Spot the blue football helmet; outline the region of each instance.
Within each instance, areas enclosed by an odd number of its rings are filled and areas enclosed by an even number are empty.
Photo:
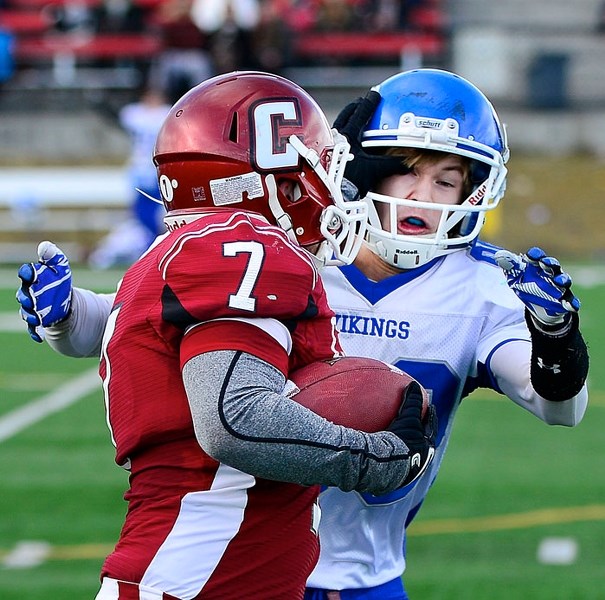
[[[491,103],[479,89],[460,76],[443,70],[425,68],[403,72],[389,78],[374,88],[381,95],[382,99],[363,133],[362,146],[371,152],[397,147],[424,149],[459,155],[470,159],[470,171],[473,188],[469,196],[456,206],[385,196],[372,191],[365,198],[369,208],[368,243],[385,261],[400,269],[408,269],[420,266],[437,257],[468,247],[477,237],[485,221],[485,211],[495,208],[504,194],[507,170],[505,166],[509,156],[505,131]],[[397,233],[396,206],[419,206],[423,208],[441,212],[438,228],[434,234],[416,236]],[[376,209],[377,203],[389,204],[391,227],[384,229]]]

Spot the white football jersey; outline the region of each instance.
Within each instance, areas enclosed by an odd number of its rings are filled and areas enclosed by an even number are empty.
[[[436,455],[430,467],[415,484],[381,497],[329,488],[321,493],[320,560],[307,583],[311,587],[339,590],[379,585],[400,576],[405,569],[405,529],[416,514],[439,470],[451,432],[454,416],[462,398],[478,387],[495,388],[489,365],[491,352],[509,340],[530,340],[525,322],[523,305],[508,286],[502,272],[491,259],[495,247],[480,243],[470,252],[456,252],[409,272],[404,272],[379,282],[371,282],[354,266],[325,269],[322,273],[330,305],[336,314],[343,348],[347,354],[371,357],[393,364],[412,375],[429,391],[438,416],[438,429]]]
[[[157,186],[157,172],[152,160],[155,143],[159,130],[171,107],[169,104],[148,105],[142,101],[124,105],[119,114],[120,124],[130,137],[131,148],[129,162],[129,168],[131,176],[138,186],[149,187],[153,188]]]

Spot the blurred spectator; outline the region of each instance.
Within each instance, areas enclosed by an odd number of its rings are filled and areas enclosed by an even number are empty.
[[[285,67],[289,66],[296,62],[296,58],[293,53],[292,42],[298,33],[306,31],[315,27],[317,20],[317,0],[263,0],[260,5],[260,13],[259,22],[256,28],[254,44],[257,61],[261,70],[278,73]]]
[[[254,69],[259,68],[259,62],[256,57],[254,42],[257,29],[259,25],[261,12],[259,0],[193,0],[191,14],[193,20],[200,29],[208,35],[210,49],[216,70],[220,73],[243,69]]]
[[[597,33],[601,34],[605,34],[605,0],[599,4],[597,16],[596,29]]]
[[[128,266],[140,256],[157,236],[166,230],[163,222],[164,208],[161,202],[155,202],[147,196],[159,199],[156,169],[152,161],[153,151],[158,131],[170,108],[163,93],[153,88],[147,88],[138,101],[124,106],[118,114],[120,124],[129,135],[131,150],[127,170],[129,186],[133,193],[130,209],[131,213],[129,218],[116,226],[91,254],[89,261],[92,267],[103,269],[118,266]]]
[[[192,0],[169,0],[159,3],[157,10],[151,17],[151,22],[157,29],[162,38],[163,44],[163,50],[154,62],[150,74],[151,79],[155,87],[164,90],[169,102],[173,104],[187,91],[197,84],[215,74],[216,70],[209,50],[207,37],[193,21],[191,15]]]
[[[373,17],[371,21],[373,30],[380,31],[388,31],[394,29],[397,22],[398,3],[405,3],[406,0],[375,0],[373,3]]]
[[[293,0],[289,2],[286,1],[285,20],[291,30],[298,32],[308,30],[316,26],[318,19],[318,4],[319,0]]]
[[[0,28],[0,85],[12,78],[15,69],[14,60],[14,36],[10,32]]]
[[[147,30],[146,17],[146,10],[135,2],[131,0],[103,0],[91,7],[93,30],[94,34],[136,34],[143,33]],[[118,67],[133,68],[138,71],[142,81],[146,80],[149,66],[149,59],[136,59],[125,55],[115,59],[99,59],[92,62],[95,67]]]
[[[348,0],[320,0],[318,4],[317,13],[317,21],[315,29],[319,31],[351,31],[359,28],[360,24],[356,22],[353,4]]]
[[[370,9],[373,15],[370,21],[372,25],[372,29],[376,31],[384,31],[405,30],[410,28],[410,15],[413,9],[420,5],[425,0],[370,0]]]
[[[92,13],[95,31],[101,33],[142,32],[146,30],[146,11],[142,6],[131,0],[104,0],[92,9]]]
[[[281,69],[290,63],[290,42],[291,34],[288,19],[289,10],[292,3],[288,0],[263,0],[260,5],[259,22],[255,34],[254,45],[257,58],[261,70],[274,73],[279,73]]]
[[[65,0],[64,2],[55,4],[48,4],[42,9],[47,11],[53,24],[53,27],[57,32],[89,35],[94,30],[94,18],[91,9],[85,0]]]

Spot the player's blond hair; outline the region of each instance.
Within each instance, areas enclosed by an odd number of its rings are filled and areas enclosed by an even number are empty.
[[[441,151],[425,149],[413,148],[391,147],[386,152],[387,155],[394,156],[400,156],[404,165],[411,170],[416,166],[425,164],[432,165],[443,159],[447,154]],[[461,161],[463,178],[463,188],[461,196],[461,200],[467,197],[473,191],[473,183],[471,180],[471,170],[470,159],[464,157],[460,157]]]

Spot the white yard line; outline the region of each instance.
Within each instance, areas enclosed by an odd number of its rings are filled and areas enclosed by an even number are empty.
[[[52,548],[49,543],[42,541],[22,541],[17,543],[15,547],[3,558],[0,564],[6,569],[25,569],[35,567],[45,562],[51,552]]]
[[[0,332],[16,332],[20,331],[27,334],[27,326],[24,321],[20,318],[18,304],[15,302],[16,307],[14,311],[0,313]]]
[[[0,442],[7,440],[28,427],[40,421],[48,416],[73,404],[90,393],[101,388],[101,381],[96,367],[77,376],[48,394],[0,417]]]
[[[574,284],[590,288],[599,286],[605,284],[605,265],[592,265],[590,266],[571,266],[567,270],[572,278]]]

